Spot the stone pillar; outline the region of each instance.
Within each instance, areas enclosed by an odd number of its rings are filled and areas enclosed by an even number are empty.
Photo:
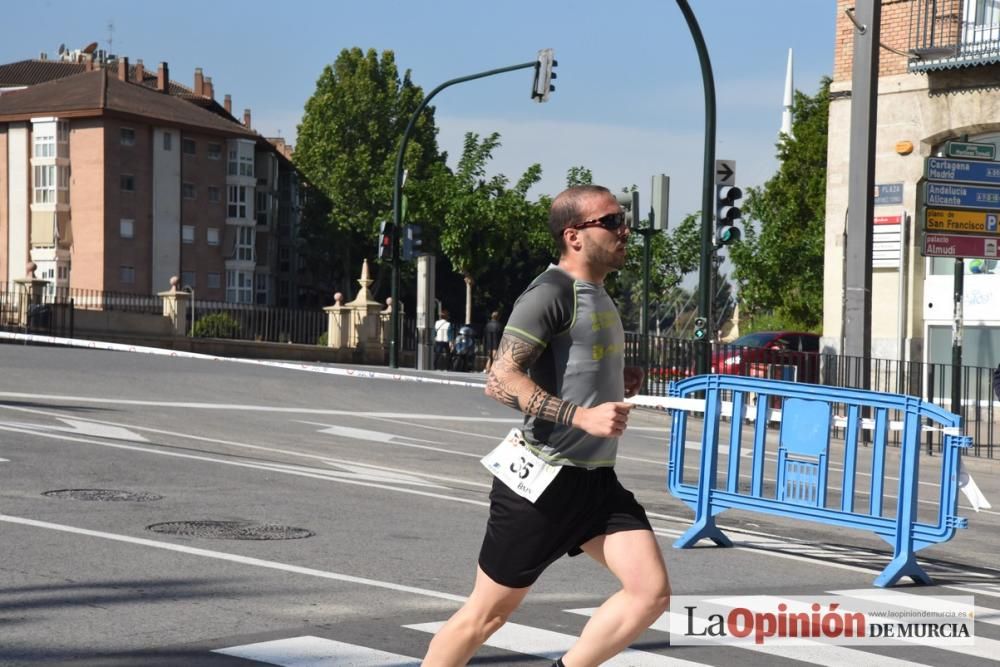
[[[344,306],[342,293],[338,292],[334,295],[335,305],[323,309],[328,315],[328,335],[327,346],[336,349],[347,348],[350,337],[350,316],[351,310]]]
[[[18,325],[27,329],[31,323],[32,306],[41,306],[46,286],[50,282],[34,277],[37,266],[32,260],[26,264],[26,278],[13,280],[18,286]]]
[[[361,287],[356,298],[345,306],[352,310],[351,324],[350,347],[358,347],[366,350],[373,349],[381,351],[383,347],[380,334],[380,320],[381,304],[373,299],[369,289],[374,281],[369,278],[369,271],[367,260],[364,260],[360,279],[357,281]]]
[[[188,301],[191,297],[190,292],[178,291],[179,279],[176,275],[170,278],[171,289],[157,294],[163,301],[163,316],[171,320],[173,336],[186,336],[186,321],[189,310]]]

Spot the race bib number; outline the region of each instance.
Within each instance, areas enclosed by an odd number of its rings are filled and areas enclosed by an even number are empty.
[[[550,465],[530,451],[526,445],[521,429],[514,428],[495,449],[481,459],[482,464],[496,477],[518,495],[533,503],[537,500],[562,468]]]

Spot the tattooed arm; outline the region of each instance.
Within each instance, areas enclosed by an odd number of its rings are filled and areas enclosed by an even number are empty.
[[[631,404],[611,402],[588,408],[581,407],[557,397],[538,386],[527,374],[527,370],[539,357],[545,348],[541,345],[525,341],[515,336],[504,334],[502,338],[486,384],[486,395],[511,408],[544,420],[582,429],[593,435],[601,437],[616,437],[624,431]]]

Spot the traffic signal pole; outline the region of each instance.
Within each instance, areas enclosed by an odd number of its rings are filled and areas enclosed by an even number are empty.
[[[401,139],[395,166],[393,194],[393,220],[391,260],[391,287],[392,307],[390,319],[390,327],[389,368],[398,368],[400,340],[399,302],[399,267],[401,259],[399,251],[399,237],[402,221],[401,196],[405,150],[411,133],[420,114],[437,94],[452,85],[512,71],[536,67],[538,60],[461,77],[444,82],[427,95],[411,116]]]
[[[716,133],[716,105],[713,73],[705,42],[696,19],[686,0],[677,0],[678,5],[686,20],[697,50],[702,72],[705,101],[705,135],[703,177],[703,191],[699,288],[699,314],[710,323],[714,320],[711,313],[712,303],[711,285],[712,259],[714,249],[713,214],[715,149]],[[694,342],[695,350],[696,370],[698,374],[707,373],[710,367],[710,335]]]

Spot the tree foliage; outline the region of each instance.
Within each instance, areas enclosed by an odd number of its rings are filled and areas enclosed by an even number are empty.
[[[744,241],[731,246],[731,256],[745,314],[752,319],[755,314],[771,313],[791,326],[813,329],[820,325],[822,316],[827,137],[828,131],[829,79],[824,77],[818,94],[811,97],[797,91],[794,99],[792,137],[783,135],[777,146],[780,165],[778,172],[760,188],[751,188],[743,208],[745,217]]]
[[[423,90],[411,81],[409,69],[400,77],[392,50],[363,52],[358,47],[342,50],[333,64],[325,67],[318,78],[315,91],[307,102],[298,132],[295,162],[311,185],[326,197],[305,212],[306,258],[315,277],[324,282],[345,284],[358,274],[362,258],[374,256],[374,242],[380,221],[391,218],[394,169],[400,141],[410,117],[423,100]],[[445,170],[444,157],[438,150],[433,107],[429,107],[420,114],[411,135],[404,158],[410,214],[421,215],[438,205],[421,184]]]

